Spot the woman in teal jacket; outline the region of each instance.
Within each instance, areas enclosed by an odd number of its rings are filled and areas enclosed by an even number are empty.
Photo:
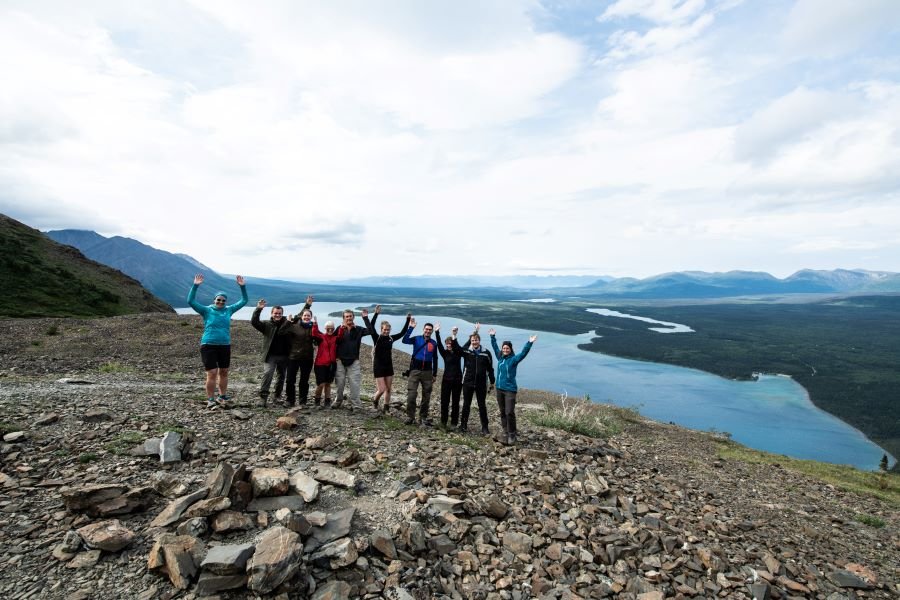
[[[512,342],[504,340],[502,347],[498,347],[494,329],[490,329],[489,333],[493,350],[497,359],[497,371],[496,384],[497,398],[503,432],[501,440],[504,444],[511,445],[516,443],[517,435],[515,409],[517,390],[516,378],[517,366],[527,355],[537,338],[536,334],[532,335],[519,354],[514,354]]]
[[[244,278],[239,275],[235,278],[242,294],[242,299],[234,304],[226,305],[227,295],[223,292],[216,292],[213,305],[205,306],[196,301],[197,290],[204,280],[203,274],[196,274],[187,299],[189,305],[203,318],[204,326],[200,349],[201,357],[206,373],[207,408],[223,407],[227,405],[228,370],[230,366],[231,349],[230,324],[232,315],[249,302]],[[217,382],[219,394],[217,398],[215,394]]]

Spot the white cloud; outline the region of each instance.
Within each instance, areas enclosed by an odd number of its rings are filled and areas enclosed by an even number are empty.
[[[879,31],[897,31],[900,23],[900,4],[894,0],[829,0],[825,2],[818,0],[798,0],[791,9],[782,32],[782,44],[787,51],[793,54],[817,57],[832,57],[849,52],[874,38]]]
[[[657,23],[679,23],[695,18],[706,6],[706,0],[617,0],[607,8],[598,19],[602,21],[630,17],[639,17]]]

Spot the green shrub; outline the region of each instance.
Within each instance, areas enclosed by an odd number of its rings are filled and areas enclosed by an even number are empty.
[[[874,528],[883,528],[885,525],[885,521],[880,518],[875,516],[862,514],[855,515],[855,520],[866,525],[870,526]]]
[[[566,431],[572,433],[598,438],[613,435],[621,430],[624,422],[637,420],[637,412],[633,409],[625,409],[593,403],[588,396],[581,398],[569,398],[567,394],[562,394],[558,403],[544,405],[542,409],[525,412],[525,417],[531,424]]]
[[[58,327],[56,324],[49,326],[45,333],[49,336],[55,336],[59,334],[59,329]]]

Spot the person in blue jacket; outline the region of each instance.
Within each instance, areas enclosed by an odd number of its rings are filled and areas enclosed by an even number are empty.
[[[536,334],[532,335],[519,354],[515,354],[511,341],[505,341],[498,347],[494,328],[490,329],[489,334],[493,350],[497,360],[496,392],[501,421],[502,431],[500,441],[508,445],[515,444],[517,439],[515,408],[517,391],[516,376],[518,364],[526,357],[537,338]]]
[[[409,325],[401,342],[413,346],[409,369],[409,377],[407,395],[407,416],[406,425],[415,424],[416,402],[419,384],[422,388],[422,400],[419,410],[419,424],[423,426],[432,426],[432,421],[429,416],[430,398],[438,364],[438,348],[436,342],[431,337],[435,327],[430,323],[426,323],[423,327],[423,334],[418,336],[411,335],[416,325],[416,320],[410,317],[407,321]]]
[[[203,274],[196,274],[187,299],[189,306],[203,317],[204,329],[201,339],[200,354],[206,373],[207,408],[223,407],[227,405],[228,370],[230,366],[231,350],[230,328],[232,315],[249,302],[244,277],[239,274],[235,279],[241,290],[242,299],[230,305],[226,305],[227,295],[220,291],[216,293],[213,305],[205,306],[196,301],[197,290],[204,280]],[[216,387],[218,383],[218,396],[216,396]]]

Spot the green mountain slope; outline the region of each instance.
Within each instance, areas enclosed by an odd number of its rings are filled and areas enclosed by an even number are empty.
[[[170,312],[172,308],[142,287],[140,283],[118,271],[86,258],[75,248],[57,243],[40,232],[0,213],[0,278],[6,298],[0,305],[0,316],[18,317],[61,316],[105,316],[149,312]]]

